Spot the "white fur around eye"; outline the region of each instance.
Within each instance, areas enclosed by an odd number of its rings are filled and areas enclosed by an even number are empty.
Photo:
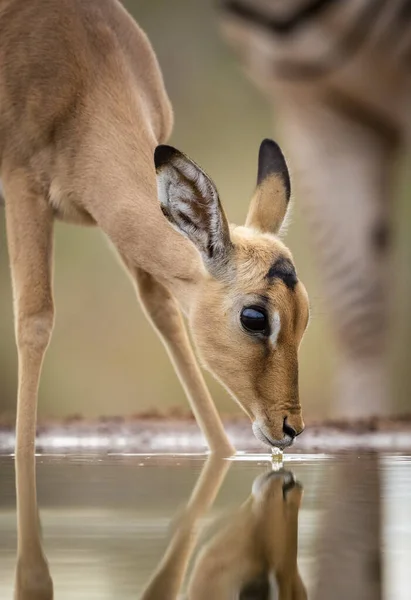
[[[278,312],[279,311],[275,311],[273,315],[272,323],[271,324],[271,328],[272,332],[269,338],[272,345],[275,346],[277,342],[278,336],[280,332],[281,328],[281,323],[280,316]]]

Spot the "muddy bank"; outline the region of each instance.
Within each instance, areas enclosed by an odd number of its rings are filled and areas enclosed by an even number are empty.
[[[40,453],[74,453],[78,452],[107,453],[145,453],[202,452],[206,450],[205,441],[191,415],[186,413],[172,415],[142,414],[127,418],[102,418],[96,421],[86,420],[77,415],[63,421],[49,421],[40,423],[38,427],[37,448]],[[394,419],[376,418],[357,420],[332,420],[307,422],[306,430],[287,452],[333,452],[351,449],[372,449],[386,451],[407,452],[411,451],[411,415],[405,415]],[[265,453],[268,449],[253,437],[249,421],[241,418],[235,419],[224,419],[227,433],[237,449],[241,451]],[[0,422],[0,452],[4,454],[14,452],[14,433],[12,419],[8,418]]]

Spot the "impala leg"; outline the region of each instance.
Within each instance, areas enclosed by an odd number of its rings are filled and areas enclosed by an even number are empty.
[[[18,392],[16,434],[16,453],[24,451],[34,452],[35,443],[37,400],[39,381],[44,356],[51,336],[53,324],[52,271],[52,238],[53,220],[51,211],[44,198],[33,190],[27,177],[23,172],[3,179],[6,202],[6,225],[13,290],[16,338],[18,354]]]
[[[211,508],[224,480],[231,463],[214,455],[210,455],[205,463],[197,483],[183,512],[179,517],[176,529],[163,557],[142,595],[140,600],[174,600],[178,597],[188,564],[196,544],[198,533],[198,523]]]
[[[37,398],[40,374],[44,355],[49,342],[53,324],[53,304],[51,287],[52,237],[52,215],[44,198],[34,191],[24,172],[3,178],[6,212],[6,225],[13,287],[16,339],[18,352],[18,393],[16,435],[16,486],[17,500],[18,548],[16,590],[17,598],[51,598],[52,586],[46,562],[42,554],[36,501],[35,458],[34,454],[35,444]]]
[[[167,288],[157,281],[149,274],[140,269],[129,269],[137,286],[139,297],[146,314],[164,344],[187,395],[197,422],[206,438],[211,451],[227,456],[233,454],[235,450],[228,439],[199,367],[188,337],[181,313],[176,301]]]
[[[17,486],[16,491],[18,510],[18,523],[19,545],[15,581],[15,600],[53,600],[53,583],[51,578],[47,561],[42,548],[41,531],[37,503],[35,457],[33,453],[27,452],[21,452],[16,455]]]

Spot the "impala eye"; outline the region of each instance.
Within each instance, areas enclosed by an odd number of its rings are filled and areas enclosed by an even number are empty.
[[[240,316],[240,320],[243,327],[247,332],[258,334],[269,335],[270,331],[269,322],[267,312],[264,307],[256,306],[251,306],[243,308]]]

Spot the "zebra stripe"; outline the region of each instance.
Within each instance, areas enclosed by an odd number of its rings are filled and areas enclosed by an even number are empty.
[[[309,227],[335,335],[341,352],[339,366],[340,387],[337,391],[338,412],[346,416],[388,412],[386,351],[389,331],[389,310],[393,273],[390,269],[392,204],[396,190],[393,166],[408,151],[410,135],[409,105],[411,101],[411,0],[220,0],[225,36],[239,53],[251,78],[267,93],[275,109],[283,144],[293,171],[303,215]]]
[[[336,0],[314,0],[301,6],[290,15],[286,16],[275,15],[267,12],[267,7],[261,8],[248,0],[221,0],[221,6],[224,13],[248,26],[256,28],[268,35],[286,52],[288,46],[292,55],[294,43],[302,39],[303,35],[310,31],[315,35],[315,27],[322,27],[324,34],[332,35],[332,26],[349,8],[358,9],[346,25],[340,36],[333,36],[332,44],[321,55],[309,60],[305,59],[302,49],[300,59],[273,57],[273,76],[280,79],[308,81],[328,75],[355,58],[365,45],[381,28],[380,22],[390,21],[388,29],[389,39],[385,38],[388,30],[383,26],[383,34],[380,39],[380,49],[383,51],[398,43],[399,38],[404,39],[403,60],[408,65],[411,57],[409,34],[409,27],[411,16],[411,0],[401,0],[397,3],[392,0],[368,0],[361,5],[361,1],[355,0],[348,1]],[[283,3],[283,10],[287,10],[287,3]]]
[[[299,8],[290,15],[283,17],[268,15],[261,11],[254,5],[246,4],[238,0],[225,0],[222,7],[227,11],[244,20],[255,24],[262,27],[279,36],[285,36],[293,34],[298,30],[298,28],[307,24],[333,5],[342,0],[315,0]]]

